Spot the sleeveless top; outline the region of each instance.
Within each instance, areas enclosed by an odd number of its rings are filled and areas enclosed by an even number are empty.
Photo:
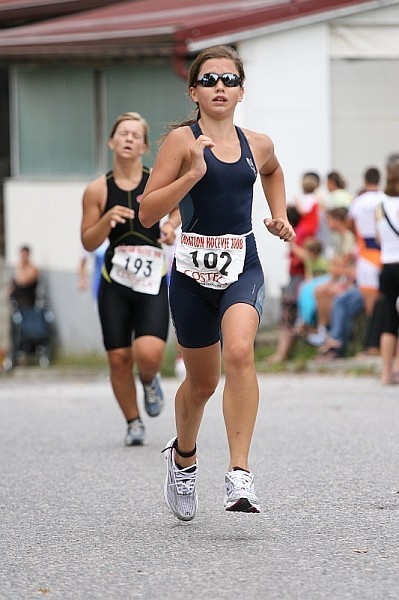
[[[182,222],[182,232],[188,232],[214,236],[228,234],[249,234],[252,230],[252,216],[253,188],[257,175],[257,171],[252,153],[246,137],[240,128],[236,126],[236,131],[239,139],[241,150],[241,155],[238,161],[230,163],[222,161],[216,157],[210,148],[204,148],[204,158],[207,165],[207,171],[201,180],[195,184],[188,194],[183,198],[179,204]],[[257,258],[257,251],[254,237],[252,233],[247,238],[246,266],[250,259]],[[195,123],[190,126],[196,139],[202,133],[199,124]]]
[[[37,280],[27,285],[23,286],[19,285],[13,278],[12,283],[12,290],[10,296],[15,302],[19,308],[33,308],[35,304],[36,298],[36,289],[38,284]]]
[[[138,218],[140,205],[140,198],[143,193],[144,189],[149,177],[150,171],[147,167],[143,167],[142,178],[137,188],[127,191],[120,189],[115,182],[112,170],[106,174],[107,194],[107,198],[103,213],[104,214],[116,205],[121,205],[133,209],[135,214],[133,219],[127,219],[125,223],[119,223],[109,232],[109,245],[106,251],[104,259],[103,274],[108,281],[110,272],[112,267],[112,260],[114,253],[116,247],[124,245],[135,246],[151,245],[161,249],[161,246],[157,240],[160,238],[160,228],[158,222],[150,228],[146,228],[142,226]]]

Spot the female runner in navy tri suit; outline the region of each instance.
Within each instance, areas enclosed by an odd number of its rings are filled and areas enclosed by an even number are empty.
[[[167,473],[164,490],[166,503],[176,517],[182,520],[192,520],[197,508],[196,479],[197,475],[196,442],[206,402],[214,393],[220,377],[222,357],[225,375],[223,410],[230,453],[230,458],[225,480],[225,509],[229,511],[260,512],[260,505],[254,489],[254,477],[248,465],[250,445],[258,409],[259,391],[254,359],[254,341],[261,317],[264,294],[264,280],[251,223],[253,185],[259,173],[272,218],[264,220],[268,231],[286,241],[294,240],[295,234],[287,219],[284,178],[270,138],[266,135],[236,127],[233,122],[236,105],[244,98],[244,72],[242,63],[234,50],[227,46],[219,46],[202,51],[190,66],[188,85],[191,98],[198,108],[197,118],[182,124],[168,133],[160,149],[142,198],[139,218],[145,227],[150,227],[178,205],[182,220],[182,230],[171,275],[170,296],[172,318],[187,370],[186,378],[177,391],[175,405],[177,435],[166,446]]]
[[[105,254],[98,296],[98,307],[105,347],[109,364],[111,384],[116,398],[127,422],[125,444],[129,446],[142,445],[145,439],[145,429],[139,412],[133,367],[137,366],[144,392],[144,405],[148,416],[155,417],[161,412],[164,400],[159,378],[157,374],[161,367],[168,333],[169,319],[168,294],[166,276],[166,262],[161,243],[173,244],[175,237],[175,228],[180,224],[180,216],[177,208],[164,224],[154,223],[150,229],[143,228],[138,218],[140,207],[139,202],[150,172],[142,163],[142,157],[149,148],[149,133],[147,121],[139,113],[129,112],[120,115],[113,124],[108,144],[113,153],[113,169],[90,183],[84,192],[81,231],[82,242],[86,250],[92,251],[108,238],[110,242]]]

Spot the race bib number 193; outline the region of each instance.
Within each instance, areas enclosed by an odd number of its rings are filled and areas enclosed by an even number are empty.
[[[176,249],[176,267],[178,271],[190,277],[205,287],[222,290],[238,279],[243,270],[246,252],[246,236],[229,234],[217,236],[212,236],[193,233],[182,233]]]
[[[115,248],[114,255],[112,261],[113,265],[110,274],[111,279],[122,285],[130,288],[137,292],[153,295],[158,295],[162,278],[165,271],[165,258],[163,249],[146,245],[144,246],[119,246]]]

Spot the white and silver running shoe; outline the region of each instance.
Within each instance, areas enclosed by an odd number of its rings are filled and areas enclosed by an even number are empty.
[[[194,518],[198,505],[197,493],[195,487],[198,468],[198,461],[192,466],[180,470],[175,464],[174,453],[176,438],[174,436],[166,445],[164,450],[167,466],[167,470],[164,488],[164,496],[166,504],[177,518],[184,521],[188,521]]]
[[[129,424],[125,437],[125,445],[128,446],[143,445],[145,438],[145,429],[144,425],[140,419],[136,419]]]
[[[254,480],[254,475],[246,471],[240,469],[236,469],[226,473],[225,480],[225,495],[224,504],[226,511],[235,511],[253,513],[260,513],[260,503],[255,493]]]

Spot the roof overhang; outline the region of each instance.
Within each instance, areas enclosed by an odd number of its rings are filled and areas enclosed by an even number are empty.
[[[54,2],[53,0],[0,0],[0,28],[13,27],[39,20],[45,20],[92,9],[119,3],[121,0],[59,0]]]
[[[189,0],[143,0],[118,3],[106,7],[30,25],[0,31],[0,60],[4,63],[25,61],[110,59],[119,60],[135,58],[173,56],[184,57],[192,54],[208,46],[219,43],[235,43],[258,36],[311,23],[326,21],[389,5],[399,4],[399,0],[372,0],[360,2],[356,0]]]
[[[308,2],[290,3],[285,3],[279,6],[273,6],[253,14],[248,14],[245,19],[234,17],[227,20],[223,29],[220,23],[205,24],[200,28],[193,28],[177,32],[176,36],[177,42],[183,42],[189,53],[195,53],[205,48],[213,45],[238,43],[252,38],[270,34],[315,23],[326,22],[386,6],[399,4],[398,0],[372,0],[364,2],[341,1],[333,2],[324,2],[316,0],[309,0]]]

